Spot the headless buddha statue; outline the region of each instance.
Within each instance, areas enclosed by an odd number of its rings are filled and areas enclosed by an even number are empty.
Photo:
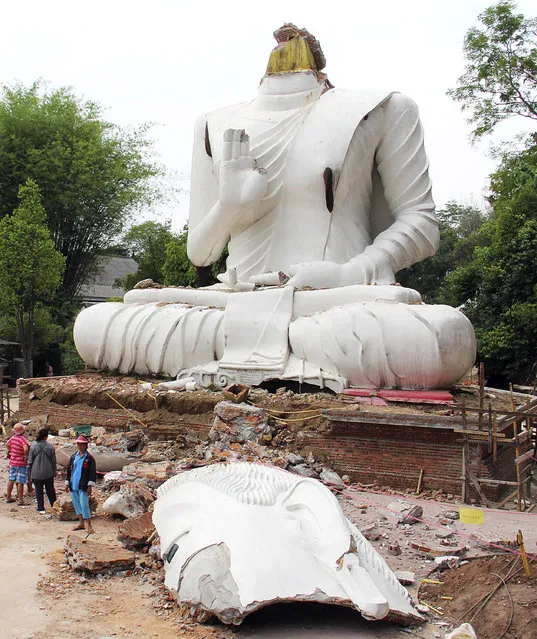
[[[447,306],[424,305],[418,292],[395,285],[395,272],[436,253],[439,237],[421,125],[416,105],[400,93],[335,90],[322,72],[324,58],[318,42],[308,32],[286,24],[274,34],[277,42],[255,100],[202,115],[195,124],[188,253],[195,266],[214,264],[228,244],[229,258],[217,285],[203,289],[171,288],[136,289],[125,294],[124,303],[103,303],[83,310],[75,323],[75,342],[83,359],[92,367],[142,374],[192,376],[203,386],[242,382],[254,385],[269,379],[296,380],[340,390],[348,386],[418,389],[448,387],[471,368],[476,353],[473,328],[462,312]]]

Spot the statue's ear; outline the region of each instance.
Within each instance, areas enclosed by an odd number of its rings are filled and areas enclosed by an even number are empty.
[[[308,544],[312,544],[324,553],[334,554],[334,558],[338,557],[349,548],[349,538],[351,534],[345,517],[335,497],[325,486],[315,480],[305,479],[296,484],[282,502],[283,507],[297,519]]]

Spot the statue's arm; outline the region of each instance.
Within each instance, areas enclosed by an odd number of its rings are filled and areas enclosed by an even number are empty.
[[[218,182],[213,173],[213,164],[212,159],[207,150],[206,139],[207,116],[203,115],[197,119],[195,126],[192,165],[190,209],[188,227],[187,254],[193,264],[197,266],[206,266],[215,262],[220,256],[229,238],[229,232],[225,225],[225,221],[218,198]]]
[[[428,172],[428,163],[423,144],[423,131],[417,107],[413,101],[400,94],[393,94],[386,102],[372,111],[367,118],[367,137],[372,136],[375,145],[375,158],[386,200],[395,221],[359,254],[343,264],[331,262],[318,262],[297,264],[290,267],[290,284],[299,287],[310,286],[319,288],[360,284],[394,284],[396,272],[435,253],[439,242],[439,229],[434,211],[435,207],[431,193],[431,184]]]
[[[378,235],[373,242],[361,255],[361,259],[370,260],[378,270],[393,273],[435,254],[439,243],[439,232],[431,190],[431,183],[428,171],[428,160],[425,152],[423,129],[416,104],[409,97],[395,93],[384,105],[371,114],[371,118],[378,118],[382,133],[376,155],[377,166],[384,190],[385,197],[395,221],[390,227]]]
[[[224,134],[221,163],[217,179],[214,174],[212,158],[208,155],[208,144],[206,144],[206,131],[207,121],[206,116],[196,121],[192,168],[191,197],[187,251],[189,258],[195,266],[206,266],[212,264],[219,258],[233,231],[243,225],[250,209],[258,204],[265,195],[267,186],[267,178],[264,170],[256,167],[249,149],[249,139],[243,130],[226,130]]]

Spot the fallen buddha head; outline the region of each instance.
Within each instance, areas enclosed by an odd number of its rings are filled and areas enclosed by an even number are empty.
[[[173,477],[159,488],[153,519],[160,537],[166,573],[166,586],[175,592],[179,603],[189,605],[194,616],[201,618],[214,615],[225,623],[238,625],[251,612],[276,602],[315,602],[353,607],[369,620],[387,619],[409,624],[422,619],[412,606],[407,592],[399,583],[384,561],[343,513],[337,500],[328,489],[316,480],[300,477],[277,468],[243,462],[227,464],[217,464],[188,471]]]

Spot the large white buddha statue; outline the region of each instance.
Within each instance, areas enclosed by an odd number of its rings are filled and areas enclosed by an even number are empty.
[[[395,272],[436,253],[439,237],[421,125],[416,104],[398,92],[345,91],[333,87],[322,72],[324,57],[318,43],[308,32],[286,24],[274,34],[277,42],[254,100],[202,115],[195,124],[188,253],[195,266],[214,264],[228,245],[227,271],[219,276],[220,284],[202,289],[176,288],[136,289],[125,294],[124,303],[103,303],[81,312],[75,324],[75,342],[83,359],[92,367],[130,373],[193,377],[202,385],[226,385],[235,381],[256,384],[269,379],[296,380],[340,390],[347,386],[419,389],[448,387],[471,368],[475,355],[475,335],[469,320],[455,308],[422,304],[419,292],[395,285]]]

